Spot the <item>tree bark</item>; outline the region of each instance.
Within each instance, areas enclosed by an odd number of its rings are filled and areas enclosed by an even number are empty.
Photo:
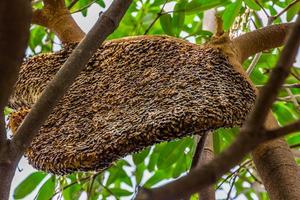
[[[0,199],[3,200],[9,199],[9,197],[11,185],[12,180],[14,176],[16,167],[17,167],[18,163],[10,151],[11,151],[10,146],[8,140],[7,143],[5,145],[1,146],[0,153],[1,158],[0,159],[0,175],[1,179],[0,184]]]
[[[30,2],[21,0],[2,0],[0,3],[0,70],[0,87],[1,91],[0,96],[0,168],[0,199],[5,200],[9,198],[10,185],[15,172],[16,164],[13,157],[10,157],[10,144],[6,136],[5,124],[3,110],[6,105],[15,83],[24,54],[26,49],[29,33],[31,14]]]
[[[200,162],[198,162],[197,168],[202,166],[210,162],[214,158],[213,145],[213,132],[209,132],[211,133],[208,133],[204,146],[203,152],[201,153]],[[204,188],[199,191],[199,195],[201,200],[215,200],[215,190],[213,186],[209,186]]]
[[[267,26],[267,27],[250,32],[233,39],[233,46],[237,49],[239,60],[241,64],[249,57],[259,52],[270,49],[278,47],[283,45],[289,30],[292,27],[293,23],[283,23],[283,24]]]
[[[299,199],[300,195],[300,173],[299,168],[289,147],[284,139],[282,138],[265,143],[260,145],[252,152],[252,156],[256,167],[259,174],[263,181],[265,187],[271,200],[278,200],[285,199],[294,200]],[[270,113],[265,124],[266,128],[270,129],[274,129],[279,127],[276,119]]]
[[[48,28],[55,33],[60,40],[64,43],[68,43],[79,42],[82,40],[85,35],[85,34],[77,24],[66,7],[64,1],[59,0],[57,1],[50,1],[44,0],[45,5],[43,9],[36,10],[33,12],[32,23],[40,25]]]

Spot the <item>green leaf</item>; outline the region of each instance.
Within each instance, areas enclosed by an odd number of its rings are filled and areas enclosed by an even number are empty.
[[[297,13],[299,12],[300,8],[300,2],[297,3],[290,8],[287,12],[286,18],[288,22],[292,20]]]
[[[51,196],[52,198],[55,192],[55,176],[53,176],[49,178],[40,189],[39,191],[36,199],[39,200],[46,200],[51,199]]]
[[[34,26],[34,27],[31,31],[30,37],[29,44],[30,49],[35,53],[35,48],[40,45],[43,45],[43,39],[46,35],[47,34],[44,28],[40,26]]]
[[[242,0],[237,0],[237,1],[227,6],[226,7],[222,17],[223,21],[224,30],[226,31],[229,30],[233,23],[235,19],[239,14],[242,4]]]
[[[42,172],[35,172],[31,174],[17,186],[15,190],[13,195],[14,199],[20,199],[24,198],[32,192],[41,182],[44,178],[45,178],[46,174]]]
[[[167,13],[168,14],[163,14],[160,18],[160,23],[162,28],[164,32],[168,35],[174,36],[174,30],[172,24],[172,19],[171,15]]]
[[[87,10],[89,6],[89,4],[90,6],[92,2],[93,4],[93,0],[79,0],[72,8],[71,10],[70,10],[72,14],[72,12],[76,12],[80,10],[81,10],[82,15],[85,17],[87,16]],[[98,3],[97,1],[96,3]]]
[[[150,5],[154,7],[154,6],[158,6],[163,4],[167,1],[165,0],[156,0]]]
[[[261,9],[259,5],[256,3],[255,4],[255,0],[244,0],[245,4],[250,8],[254,10],[259,11]]]
[[[141,182],[144,174],[145,169],[146,171],[146,165],[145,167],[144,163],[140,163],[142,164],[138,165],[135,171],[136,184],[137,182],[138,186]]]
[[[11,114],[14,110],[8,107],[5,107],[4,112],[4,114],[5,116]]]
[[[119,188],[109,188],[114,195],[119,196],[128,196],[132,195],[133,192],[131,192],[127,190]]]
[[[220,146],[220,136],[219,134],[221,133],[215,132],[213,134],[213,145],[215,154],[219,154],[221,150],[219,149],[221,149]]]
[[[133,155],[132,157],[135,164],[135,165],[139,165],[140,163],[144,162],[145,159],[148,155],[150,151],[150,148],[148,148],[146,149],[141,152],[133,154]]]
[[[157,167],[160,168],[169,167],[169,163],[170,164],[173,164],[174,160],[173,161],[174,155],[176,155],[178,151],[177,152],[179,145],[180,147],[180,141],[173,141],[171,142],[165,143],[164,146],[160,146],[163,148],[161,148],[157,164]],[[166,164],[167,162],[168,164]]]
[[[81,194],[81,186],[78,184],[74,184],[73,186],[69,187],[64,190],[63,191],[62,193],[64,200],[68,200],[79,199],[79,198]]]
[[[185,12],[184,12],[187,2],[187,0],[179,0],[175,5],[173,15],[173,19],[172,24],[173,22],[173,27],[175,27],[176,31],[176,36],[178,37],[184,25],[185,16]],[[175,12],[177,11],[183,11],[181,12]]]
[[[202,12],[209,9],[214,8],[221,6],[223,6],[229,3],[231,1],[225,0],[192,0],[192,1],[188,3],[186,7],[185,12],[189,13],[189,14]]]
[[[106,185],[109,186],[113,183],[118,180],[123,180],[121,181],[131,186],[132,185],[131,180],[128,176],[126,172],[124,170],[122,166],[117,166],[119,167],[114,167],[109,169],[109,177],[107,181]]]
[[[155,166],[156,167],[160,152],[157,152],[156,150],[158,145],[155,145],[153,152],[150,154],[150,157],[148,166],[147,166],[149,171],[151,172],[155,170]]]
[[[178,161],[177,161],[175,166],[172,172],[172,177],[175,178],[179,177],[182,173],[186,171],[187,167],[186,169],[187,165],[186,167],[187,160],[186,162],[187,156],[183,155],[180,155]]]
[[[63,183],[60,183],[62,188],[66,187],[67,186],[72,183],[76,183],[72,185],[73,186],[68,187],[62,191],[62,193],[64,200],[68,200],[79,199],[80,195],[81,195],[82,189],[78,182],[77,181],[75,174],[71,174],[65,179],[69,179],[71,182],[69,183],[68,181],[64,180]]]
[[[142,186],[146,188],[150,188],[154,185],[160,182],[166,178],[166,176],[165,172],[160,170],[161,171],[156,171],[154,175],[146,181],[146,183]]]
[[[295,134],[289,135],[287,137],[287,141],[289,145],[291,145],[300,144],[300,132],[296,133],[293,133]]]
[[[297,120],[297,116],[293,115],[293,114],[289,107],[282,102],[276,102],[272,107],[273,112],[274,112],[277,119],[280,125],[285,125],[290,123],[296,120]]]
[[[97,0],[96,3],[98,4],[103,8],[107,7],[106,6],[104,1],[102,0]]]

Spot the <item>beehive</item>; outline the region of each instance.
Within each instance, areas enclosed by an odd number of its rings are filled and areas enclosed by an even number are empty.
[[[219,50],[212,47],[195,45],[175,38],[159,36],[144,36],[108,41],[104,43],[90,61],[88,65],[55,108],[26,153],[30,163],[38,169],[57,174],[63,174],[78,171],[100,170],[107,167],[114,161],[124,156],[159,142],[170,140],[193,134],[198,134],[221,127],[230,127],[241,124],[255,102],[255,94],[251,86],[242,75],[235,71],[225,55]],[[30,108],[37,100],[46,85],[66,60],[75,45],[73,44],[56,53],[38,55],[27,59],[22,66],[15,90],[10,101],[10,106],[16,109]]]

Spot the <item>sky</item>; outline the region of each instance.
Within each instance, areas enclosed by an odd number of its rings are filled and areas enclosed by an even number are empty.
[[[73,16],[75,20],[79,25],[82,29],[83,31],[87,33],[92,27],[95,23],[98,18],[100,11],[104,10],[98,6],[99,5],[93,4],[89,9],[87,17],[84,17],[79,13],[74,14]],[[25,158],[23,158],[20,163],[19,165],[19,169],[17,169],[15,176],[12,183],[11,198],[9,199],[13,199],[12,196],[13,189],[23,180],[35,170],[30,166]],[[29,195],[26,199],[26,200],[30,200],[34,199],[35,196],[37,191],[36,191]],[[217,198],[224,198],[226,194],[225,192],[218,192],[217,194]],[[166,6],[166,11],[171,10],[173,6],[174,5],[170,4]],[[297,62],[296,66],[300,66],[300,55],[298,52]],[[105,0],[107,7],[110,5],[111,1],[107,0]],[[237,200],[241,200],[246,198],[237,198]],[[82,199],[86,199],[83,196]]]

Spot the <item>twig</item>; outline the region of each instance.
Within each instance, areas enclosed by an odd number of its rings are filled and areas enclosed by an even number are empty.
[[[262,9],[264,13],[267,17],[268,19],[270,15],[269,15],[265,9],[260,3],[258,0],[255,0],[255,3]]]
[[[158,12],[156,17],[149,26],[146,30],[144,34],[145,35],[148,33],[155,23],[161,16],[163,12],[163,10],[168,1],[169,0],[165,0],[164,4],[163,4],[161,9],[159,13]]]
[[[296,148],[300,147],[300,143],[292,145],[290,145],[290,148]]]
[[[96,177],[102,173],[104,171],[99,171],[101,172],[98,172],[92,175],[82,178],[79,180],[77,180],[65,186],[58,191],[54,193],[50,199],[51,199],[58,194],[62,192],[72,186],[76,184],[79,184],[80,182],[84,182],[94,177]]]
[[[281,12],[276,15],[277,16],[272,17],[274,22],[274,20],[275,20],[287,11],[292,7],[299,2],[300,2],[300,0],[294,0],[294,1],[287,5],[288,6],[281,11]]]
[[[294,95],[292,98],[292,96],[278,97],[276,98],[281,101],[285,101],[290,100],[292,102],[293,102],[292,99],[295,98],[299,98],[300,96],[300,95]]]
[[[231,177],[235,174],[237,173],[253,161],[249,160],[240,165],[238,169],[237,169],[231,173],[217,186],[216,190],[220,189],[221,186]]]
[[[255,55],[249,66],[246,71],[246,72],[249,76],[253,71],[255,67],[259,61],[260,57],[262,56],[262,52],[260,52],[256,54]],[[269,20],[268,19],[268,23],[267,26],[271,25],[273,21]],[[267,18],[270,19],[270,16]],[[258,3],[257,0],[256,2]]]
[[[65,186],[58,191],[53,194],[50,199],[52,199],[57,195],[70,187],[76,184],[79,184],[79,181],[82,182],[84,182],[88,180],[93,176],[91,175],[92,176],[85,177],[81,179],[78,181],[78,180],[75,181]]]
[[[115,200],[119,200],[120,199],[116,196],[118,195],[116,195],[107,187],[100,182],[99,183],[102,187],[108,191],[108,193],[111,193],[109,194],[113,196],[117,199]]]
[[[294,83],[296,84],[284,84],[280,87],[285,88],[300,88],[300,84],[298,83]],[[263,85],[256,85],[257,88],[261,88],[265,86]]]
[[[284,136],[288,134],[296,132],[300,130],[300,120],[299,120],[295,122],[280,128],[272,130],[268,130],[264,135],[264,136],[266,140],[270,140],[276,138]]]
[[[293,77],[299,81],[300,81],[300,76],[295,73],[292,71],[290,72]]]
[[[262,52],[260,52],[256,54],[255,55],[249,66],[246,71],[246,72],[249,76],[253,71],[259,60],[262,54]]]
[[[235,182],[237,177],[238,177],[237,174],[235,174],[230,185],[230,188],[227,194],[227,196],[226,200],[229,200],[230,198],[231,193]]]
[[[299,107],[299,104],[296,98],[296,94],[295,96],[290,89],[291,88],[285,88],[285,89],[290,97],[291,97],[292,102],[293,102],[296,107]]]
[[[68,5],[67,9],[68,7],[68,11],[69,10],[73,8],[74,5],[75,7],[75,4],[80,0],[74,0]]]
[[[88,190],[87,193],[87,200],[90,200],[91,196],[92,198],[93,187],[95,180],[97,176],[92,176],[92,180]]]
[[[255,181],[259,183],[259,184],[263,184],[262,181],[257,178],[250,170],[251,169],[246,168],[247,171]]]

